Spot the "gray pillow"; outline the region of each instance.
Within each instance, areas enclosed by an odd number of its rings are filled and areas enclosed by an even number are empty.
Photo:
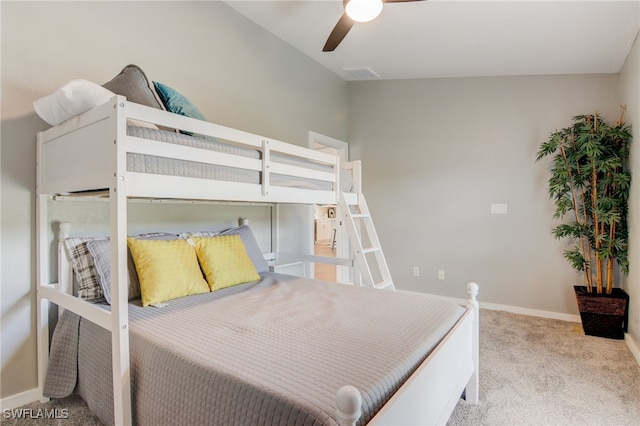
[[[87,250],[92,258],[97,277],[98,282],[102,291],[101,293],[110,305],[112,300],[111,294],[110,255],[110,241],[107,239],[88,241],[86,245]],[[128,300],[137,299],[141,297],[140,285],[134,262],[131,253],[127,249],[127,259],[129,275],[127,280],[128,288]],[[134,238],[150,240],[173,240],[178,238],[176,234],[162,233],[150,233],[137,236]]]
[[[125,96],[129,101],[158,109],[165,109],[162,103],[158,97],[152,85],[141,68],[135,65],[127,65],[119,74],[110,81],[104,84],[103,87],[119,95]]]

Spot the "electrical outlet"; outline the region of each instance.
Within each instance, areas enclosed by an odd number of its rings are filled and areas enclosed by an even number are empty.
[[[445,270],[438,270],[438,279],[441,280],[445,280]]]
[[[414,266],[413,269],[413,275],[414,277],[418,277],[420,272],[418,266]]]

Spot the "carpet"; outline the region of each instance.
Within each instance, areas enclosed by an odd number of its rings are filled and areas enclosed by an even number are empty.
[[[640,425],[640,367],[624,341],[583,335],[581,324],[496,311],[480,310],[480,403],[476,406],[460,401],[448,422],[449,426],[470,425]]]

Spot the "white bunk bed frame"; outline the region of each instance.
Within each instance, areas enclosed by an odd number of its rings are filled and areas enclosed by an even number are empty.
[[[340,193],[339,183],[341,167],[338,157],[264,137],[128,102],[123,96],[114,96],[110,101],[37,135],[37,178],[36,182],[38,382],[41,399],[47,370],[49,345],[49,302],[53,303],[97,324],[111,333],[114,401],[114,418],[117,425],[132,424],[127,296],[127,201],[135,198],[183,201],[200,200],[235,202],[317,204],[338,204],[342,194],[349,204],[356,204],[360,191],[359,163],[353,165],[355,193]],[[370,424],[445,424],[465,389],[466,400],[475,404],[478,400],[478,370],[479,310],[476,298],[478,286],[471,282],[467,287],[468,294],[467,311],[436,348],[373,418]],[[47,203],[53,195],[107,188],[110,208],[110,243],[112,304],[110,312],[73,296],[71,266],[64,250],[58,249],[58,283],[49,283],[49,229]],[[216,181],[212,186],[211,180],[131,172],[126,169],[126,153],[137,153],[261,171],[261,184]],[[253,159],[195,148],[153,141],[126,135],[127,120],[136,120],[210,136],[260,150],[263,158]],[[346,385],[336,395],[336,413],[342,425],[354,425],[360,416],[361,398],[357,389]],[[311,190],[270,185],[271,172],[333,183],[333,190]],[[330,173],[270,161],[270,154],[275,151],[330,165],[334,172]],[[70,224],[61,224],[58,240],[62,241],[69,236]]]

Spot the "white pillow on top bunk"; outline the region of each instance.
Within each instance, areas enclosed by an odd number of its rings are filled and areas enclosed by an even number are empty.
[[[51,94],[34,101],[34,111],[47,123],[54,126],[60,124],[69,119],[107,102],[115,95],[125,96],[128,101],[157,109],[165,110],[189,117],[207,121],[192,102],[174,89],[158,82],[151,82],[139,66],[131,64],[124,67],[121,72],[109,81],[101,85],[82,79],[72,80]],[[144,127],[174,131],[174,129],[129,119],[127,124],[139,127]],[[182,132],[187,134],[191,132]]]
[[[97,84],[87,80],[77,79],[69,82],[51,94],[34,101],[33,106],[37,115],[50,125],[57,125],[75,116],[105,103],[111,99],[115,94],[109,90]]]

